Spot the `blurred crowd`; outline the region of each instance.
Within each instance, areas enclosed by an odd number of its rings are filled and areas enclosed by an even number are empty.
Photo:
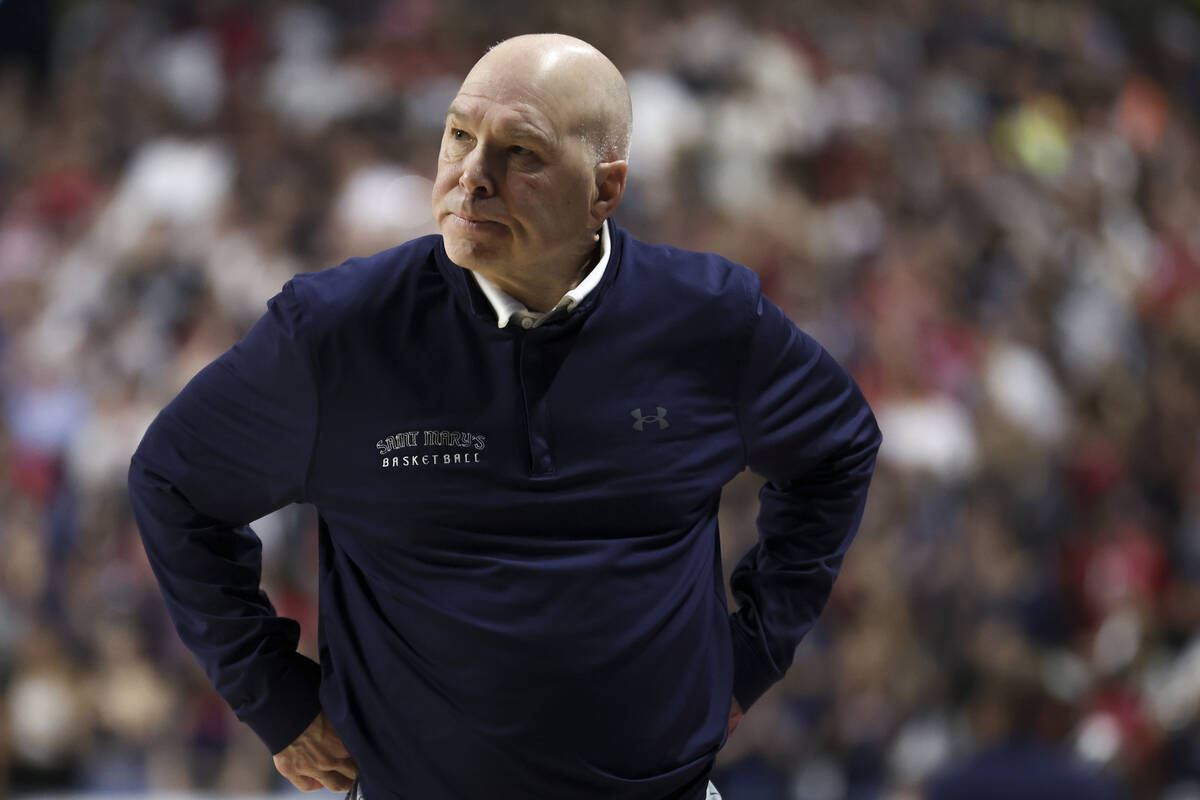
[[[0,0],[0,795],[35,790],[268,792],[282,788],[264,747],[233,718],[172,632],[130,516],[124,486],[128,458],[149,421],[195,371],[234,342],[291,274],[321,269],[434,230],[428,204],[444,110],[466,70],[490,43],[518,33],[551,29],[587,38],[626,73],[636,109],[630,187],[616,220],[641,239],[718,252],[757,270],[772,298],[852,371],[876,410],[885,439],[865,520],[823,618],[799,649],[790,675],[756,705],[721,754],[714,779],[728,800],[860,800],[982,796],[965,787],[996,769],[1074,775],[1083,797],[1200,798],[1200,9],[1196,3],[1008,0],[554,2],[550,0],[376,0],[372,2]],[[305,652],[315,654],[315,511],[298,505],[255,523],[265,551],[264,585],[280,612],[302,621]],[[747,473],[727,487],[720,515],[726,574],[754,539],[757,479]]]

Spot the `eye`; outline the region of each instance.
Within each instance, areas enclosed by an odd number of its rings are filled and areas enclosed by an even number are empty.
[[[450,130],[450,134],[453,139],[457,141],[464,141],[468,139],[469,135],[461,129],[453,128]]]
[[[533,151],[527,148],[518,145],[509,146],[509,152],[514,155],[519,156],[524,156],[533,155]]]

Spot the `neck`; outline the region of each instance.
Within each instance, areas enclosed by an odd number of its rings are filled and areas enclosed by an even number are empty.
[[[539,267],[496,270],[481,273],[509,295],[519,301],[532,311],[543,312],[551,310],[565,294],[579,284],[598,263],[602,253],[601,241],[594,241],[587,252],[580,256],[562,260],[561,267],[543,266]]]

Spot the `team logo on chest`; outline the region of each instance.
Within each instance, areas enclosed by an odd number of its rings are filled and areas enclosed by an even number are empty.
[[[411,430],[398,432],[378,441],[376,445],[382,468],[417,468],[435,466],[469,465],[482,463],[482,455],[486,447],[486,435],[463,431],[437,430]]]

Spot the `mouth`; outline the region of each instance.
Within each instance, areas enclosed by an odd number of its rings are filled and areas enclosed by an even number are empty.
[[[448,216],[457,224],[466,228],[482,230],[503,227],[501,223],[495,221],[470,215],[460,214],[453,212],[449,212]]]

